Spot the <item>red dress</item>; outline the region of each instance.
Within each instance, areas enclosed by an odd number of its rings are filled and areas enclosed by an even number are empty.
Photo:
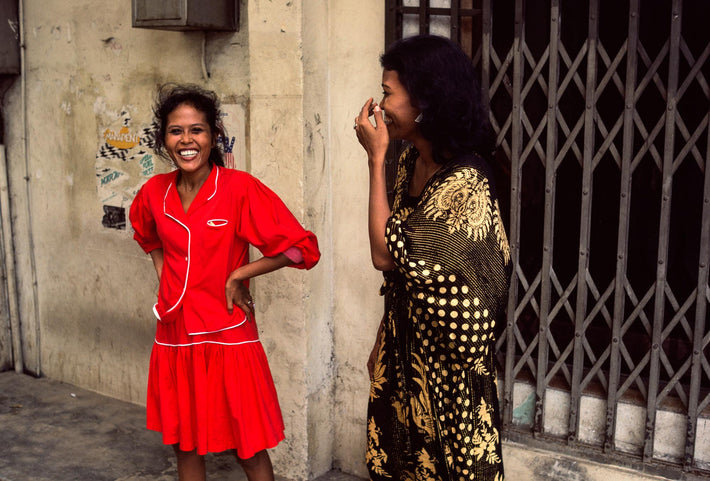
[[[177,171],[154,176],[139,191],[130,209],[130,221],[135,231],[134,238],[147,253],[162,247],[164,261],[158,298],[153,310],[158,319],[155,339],[150,362],[147,405],[147,428],[162,432],[164,444],[178,444],[182,451],[196,450],[200,454],[236,449],[239,457],[245,459],[264,449],[273,447],[284,438],[284,426],[275,389],[265,354],[259,340],[255,321],[236,306],[230,315],[226,308],[225,282],[229,274],[238,267],[249,262],[248,250],[250,243],[271,258],[294,247],[301,253],[302,261],[292,266],[299,268],[312,268],[320,257],[315,235],[303,228],[278,197],[257,179],[244,172],[214,166],[186,214],[176,189]]]

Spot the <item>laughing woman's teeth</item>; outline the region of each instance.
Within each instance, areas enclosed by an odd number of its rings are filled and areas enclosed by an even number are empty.
[[[184,158],[191,158],[196,156],[198,152],[196,151],[198,150],[182,150],[184,151],[180,151],[180,155]]]

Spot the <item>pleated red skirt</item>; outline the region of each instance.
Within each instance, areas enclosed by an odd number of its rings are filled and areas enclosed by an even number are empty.
[[[196,450],[200,454],[236,449],[238,457],[248,459],[259,451],[276,446],[284,437],[284,425],[275,389],[265,353],[259,340],[238,344],[234,342],[238,336],[235,329],[195,336],[186,335],[181,317],[176,322],[167,325],[159,322],[150,361],[147,402],[147,428],[162,433],[164,444],[177,445],[184,451]]]

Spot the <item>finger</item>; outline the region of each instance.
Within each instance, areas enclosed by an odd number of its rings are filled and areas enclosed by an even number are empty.
[[[254,301],[250,301],[245,304],[243,308],[244,312],[247,316],[248,317],[254,314]]]
[[[372,116],[374,112],[374,108],[379,105],[378,104],[377,102],[372,102],[370,106],[369,107],[368,112],[368,116]]]
[[[375,120],[376,128],[376,129],[379,128],[384,121],[382,117],[381,109],[380,109],[379,105],[375,105],[374,109],[373,110]]]
[[[227,309],[229,314],[232,314],[233,312],[233,301],[231,297],[232,296],[227,295]]]
[[[369,98],[363,106],[361,110],[360,114],[357,119],[357,122],[360,123],[366,121],[369,116],[369,114],[370,108],[373,102],[373,98]]]

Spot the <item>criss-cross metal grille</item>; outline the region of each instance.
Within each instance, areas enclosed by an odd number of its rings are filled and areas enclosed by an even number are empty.
[[[704,474],[710,473],[710,455],[696,432],[707,424],[710,436],[710,353],[708,264],[710,260],[710,137],[710,33],[704,23],[710,16],[710,4],[702,0],[668,0],[647,3],[640,0],[588,0],[585,4],[568,0],[387,0],[387,41],[422,32],[448,36],[461,44],[480,69],[484,96],[491,105],[491,120],[497,136],[498,159],[507,178],[501,183],[515,268],[510,289],[506,331],[497,344],[504,357],[503,416],[507,434],[528,432],[537,437],[556,437],[572,447],[584,447],[654,465],[661,461]],[[594,398],[603,404],[597,436],[584,431],[586,399]],[[562,427],[552,425],[551,390],[564,393],[569,404]],[[534,405],[527,417],[514,398],[521,383],[528,385]],[[619,411],[635,405],[641,414],[636,426]],[[676,443],[661,418],[677,415],[670,428],[682,433]],[[624,430],[641,432],[637,439],[627,439]]]

